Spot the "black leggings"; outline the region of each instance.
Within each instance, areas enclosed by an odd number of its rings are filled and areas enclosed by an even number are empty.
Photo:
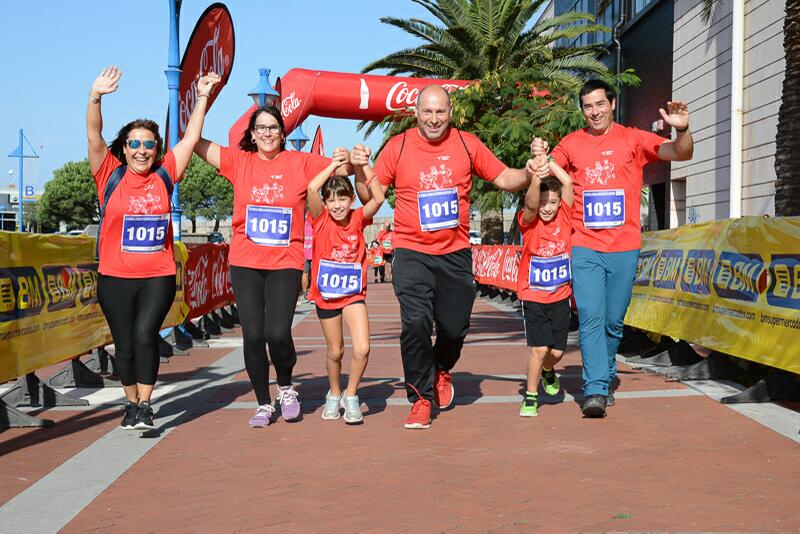
[[[270,403],[268,383],[269,371],[266,347],[268,344],[270,358],[276,370],[278,386],[290,386],[293,369],[296,363],[296,353],[291,333],[291,329],[298,295],[300,291],[302,271],[298,269],[265,270],[231,266],[231,280],[240,318],[244,341],[243,351],[246,369],[259,404],[261,405]]]
[[[98,300],[111,331],[115,348],[115,369],[123,386],[137,384],[154,385],[157,378],[160,360],[159,347],[159,332],[173,302],[176,290],[176,275],[138,279],[120,278],[98,274]]]

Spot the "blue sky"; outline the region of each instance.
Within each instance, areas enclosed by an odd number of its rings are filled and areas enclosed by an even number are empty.
[[[17,160],[5,156],[16,148],[20,127],[41,157],[24,171],[39,192],[54,170],[67,162],[86,158],[84,118],[89,89],[104,65],[116,64],[124,71],[118,92],[103,99],[104,135],[109,140],[120,126],[137,117],[153,118],[163,127],[169,101],[165,73],[168,49],[168,4],[166,0],[107,1],[83,0],[69,4],[58,2],[5,2],[3,30],[0,34],[0,47],[4,52],[4,82],[0,88],[0,149],[4,158],[0,188],[6,189],[11,168],[16,175]],[[262,0],[229,0],[227,4],[233,19],[236,38],[236,53],[231,77],[207,117],[203,136],[226,145],[228,128],[253,102],[246,94],[257,82],[259,66],[272,69],[271,82],[294,67],[358,73],[366,64],[390,52],[420,43],[411,36],[378,20],[383,16],[432,18],[424,9],[409,0],[295,0],[282,2]],[[312,137],[317,124],[322,124],[326,149],[363,141],[363,135],[355,131],[357,122],[311,117],[305,122],[304,131]],[[211,1],[184,0],[181,12],[181,50],[199,17]],[[376,149],[380,139],[375,135],[367,143]]]

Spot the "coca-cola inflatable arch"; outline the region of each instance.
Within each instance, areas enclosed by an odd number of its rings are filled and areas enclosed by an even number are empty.
[[[464,88],[474,82],[462,80],[449,80],[368,75],[299,69],[291,69],[276,84],[280,97],[280,107],[287,135],[310,115],[334,118],[362,120],[380,120],[394,113],[415,106],[420,89],[427,85],[434,84],[440,85],[450,92]],[[251,113],[257,108],[254,104],[236,121],[229,131],[229,142],[231,146],[237,145],[247,125]]]

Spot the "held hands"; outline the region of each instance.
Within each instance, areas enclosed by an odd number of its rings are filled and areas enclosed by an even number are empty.
[[[369,158],[371,154],[370,148],[362,144],[356,144],[350,154],[350,163],[355,166],[364,166],[369,165]]]
[[[547,142],[541,138],[535,137],[531,143],[531,154],[534,156],[546,156],[549,150],[549,146]]]
[[[331,165],[332,169],[334,170],[346,164],[350,158],[348,151],[343,147],[337,147],[333,153]]]
[[[539,180],[546,177],[550,174],[549,159],[544,155],[537,155],[533,158],[528,160],[526,164],[526,172],[531,179],[535,178]]]
[[[209,73],[199,78],[197,82],[197,93],[198,97],[204,96],[207,97],[211,95],[213,91],[215,86],[221,81],[221,77],[217,74],[210,71]]]
[[[93,96],[99,96],[112,93],[117,90],[119,80],[122,75],[122,71],[115,66],[112,65],[104,69],[94,82],[91,89],[90,94]]]
[[[669,101],[667,104],[667,108],[666,112],[663,108],[659,108],[659,112],[663,118],[664,122],[673,127],[677,130],[682,131],[687,129],[689,124],[689,114],[687,105],[680,101]]]

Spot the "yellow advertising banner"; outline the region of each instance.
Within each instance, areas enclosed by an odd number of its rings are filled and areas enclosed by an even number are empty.
[[[714,350],[800,374],[800,350],[797,344],[800,331],[800,217],[782,218],[744,217],[643,234],[632,298],[625,320],[628,325],[686,340]]]
[[[94,259],[95,239],[88,237],[0,232],[0,381],[7,380],[87,352],[97,347],[111,343],[111,335],[97,300],[97,264]],[[164,326],[173,326],[182,323],[188,312],[188,306],[184,303],[183,274],[188,253],[183,243],[175,243],[175,258],[177,269],[178,291]]]

